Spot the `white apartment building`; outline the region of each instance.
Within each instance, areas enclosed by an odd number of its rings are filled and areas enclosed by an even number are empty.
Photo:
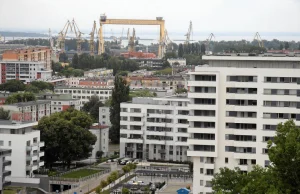
[[[9,110],[10,114],[11,120],[18,121],[30,121],[34,122],[35,121],[39,121],[42,117],[51,115],[51,101],[49,100],[38,100],[36,101],[32,101],[16,103],[8,105],[1,105],[0,107],[1,107],[5,110]]]
[[[191,157],[194,164],[193,194],[208,194],[212,193],[211,182],[214,174],[222,167],[227,167],[231,168],[238,167],[243,171],[250,171],[254,165],[268,166],[270,162],[268,158],[266,146],[268,141],[274,137],[277,124],[281,122],[285,122],[289,119],[294,119],[297,125],[300,126],[300,57],[273,57],[251,56],[203,56],[203,59],[208,61],[207,65],[200,66],[196,67],[194,72],[190,72],[190,81],[187,83],[190,89],[188,95],[190,102],[188,106],[190,112],[188,133],[189,137],[187,142],[191,149],[186,154]]]
[[[110,118],[110,107],[99,107],[99,123],[102,125],[106,125],[110,126],[111,125]]]
[[[14,123],[10,121],[4,120],[0,120],[0,149],[11,149],[11,155],[6,157],[7,160],[11,161],[11,165],[4,168],[8,171],[11,171],[11,177],[7,177],[10,181],[14,182],[14,178],[18,179],[21,178],[32,177],[34,171],[45,165],[42,159],[45,153],[39,149],[44,146],[44,142],[40,141],[40,130],[33,130],[33,126],[37,125],[39,122],[34,122]]]
[[[45,69],[45,62],[39,62],[19,61],[0,61],[1,66],[0,71],[0,83],[5,83],[10,80],[20,80],[26,83],[28,83],[31,81],[39,79],[47,79],[51,78],[52,74],[52,70],[49,70]]]
[[[126,157],[142,159],[159,160],[186,161],[190,159],[187,156],[188,145],[187,144],[188,135],[187,131],[188,125],[188,114],[189,116],[188,105],[189,101],[186,96],[170,96],[172,97],[156,98],[133,98],[132,103],[121,103],[120,140],[120,157]]]
[[[86,88],[70,87],[66,87],[58,86],[60,87],[55,87],[55,88],[54,92],[57,94],[71,94],[73,99],[78,99],[80,100],[80,104],[81,108],[84,104],[84,103],[88,102],[91,97],[95,95],[99,97],[100,101],[104,102],[110,98],[112,94],[112,90],[110,89],[92,88]]]
[[[109,126],[103,125],[96,124],[98,125],[91,126],[89,130],[89,131],[97,137],[97,141],[96,142],[94,146],[93,144],[93,148],[92,153],[90,158],[93,159],[97,158],[96,155],[98,151],[102,151],[103,153],[102,157],[106,157],[108,156],[109,148]]]
[[[166,60],[170,63],[171,66],[186,66],[186,59],[184,58],[170,58]]]

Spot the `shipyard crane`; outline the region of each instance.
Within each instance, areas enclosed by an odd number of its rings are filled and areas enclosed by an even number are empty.
[[[207,39],[205,43],[205,48],[206,46],[205,50],[206,48],[206,53],[212,52],[210,50],[210,44],[213,37],[215,40],[215,37],[213,33],[211,33]]]
[[[135,51],[135,47],[134,49],[135,45],[135,41],[134,43],[136,37],[135,34],[135,28],[133,28],[132,36],[129,36],[128,51],[130,52],[134,52]]]
[[[72,30],[72,26],[70,21],[68,20],[63,29],[58,33],[58,37],[56,47],[57,48],[61,49],[61,52],[65,52],[65,41],[66,35],[70,27],[71,32]]]
[[[256,40],[258,43],[259,47],[264,48],[264,44],[259,33],[257,32],[256,31],[254,38],[254,42]]]
[[[81,54],[81,44],[83,41],[82,37],[80,36],[84,34],[79,30],[78,26],[73,18],[72,22],[72,26],[76,36],[77,42],[77,54]]]
[[[96,21],[94,21],[93,27],[91,32],[90,35],[90,39],[89,43],[90,53],[91,56],[94,56],[95,52],[95,48],[94,37],[96,31],[97,33],[96,25]]]
[[[163,52],[163,54],[165,54],[169,45],[173,43],[172,42],[169,37],[168,34],[167,30],[165,30],[164,36],[162,44]],[[173,51],[173,48],[172,49]]]
[[[122,47],[122,42],[124,29],[123,27],[121,37],[119,39],[119,45],[121,49]]]
[[[189,44],[190,43],[190,39],[193,32],[191,31],[193,30],[192,27],[192,21],[190,21],[190,23],[187,34],[185,34],[186,38],[185,44]]]
[[[53,50],[54,50],[54,44],[51,32],[51,30],[49,27],[49,35],[50,49]]]

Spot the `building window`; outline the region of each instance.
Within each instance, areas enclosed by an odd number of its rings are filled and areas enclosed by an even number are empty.
[[[200,157],[200,162],[203,163],[204,161],[204,157]]]
[[[200,180],[200,186],[203,186],[203,180]]]
[[[4,146],[4,141],[1,140],[0,142],[0,146]]]
[[[9,146],[11,146],[11,141],[9,141]]]
[[[252,165],[256,165],[256,160],[254,159],[252,159],[251,162]]]
[[[226,165],[228,162],[228,158],[226,156],[225,161]]]
[[[200,168],[200,174],[203,174],[203,168]]]

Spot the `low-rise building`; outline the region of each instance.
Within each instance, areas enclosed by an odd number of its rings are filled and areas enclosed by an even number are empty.
[[[144,76],[152,76],[155,71],[149,71],[146,69],[140,69],[142,70],[138,70],[133,72],[129,72],[128,75],[129,77]]]
[[[2,191],[4,187],[10,185],[10,181],[8,181],[7,182],[6,177],[11,175],[11,172],[7,170],[6,171],[6,166],[10,166],[11,165],[11,161],[7,160],[6,161],[6,157],[11,156],[11,150],[9,149],[0,149],[0,194],[2,194]]]
[[[105,125],[109,126],[111,125],[110,118],[110,107],[99,107],[99,122],[101,125]]]
[[[159,90],[174,90],[181,88],[185,88],[186,86],[187,81],[185,80],[183,76],[179,75],[181,76],[150,76],[130,77],[126,77],[126,80],[129,84],[130,82],[130,89],[135,90],[140,89]]]
[[[49,100],[36,100],[38,101],[33,101],[16,103],[7,105],[2,105],[1,107],[5,110],[9,110],[10,114],[11,120],[16,121],[39,121],[42,117],[51,115],[51,101]]]
[[[28,83],[35,80],[40,79],[47,79],[51,78],[52,74],[52,70],[48,70],[43,66],[45,66],[45,62],[41,62],[33,61],[32,62],[28,61],[0,61],[1,68],[0,69],[0,84],[5,83],[9,80],[19,80],[25,82],[23,83]]]
[[[38,170],[40,167],[44,166],[44,160],[43,162],[44,152],[40,150],[44,146],[44,142],[40,141],[40,130],[33,130],[33,127],[39,123],[37,122],[28,122],[18,123],[11,121],[4,120],[0,120],[0,149],[11,149],[11,156],[6,157],[7,160],[11,161],[11,165],[5,167],[5,170],[11,171],[11,177],[6,178],[13,182],[14,178],[20,178],[32,177],[34,170]]]
[[[184,58],[170,58],[166,60],[170,63],[171,66],[186,66],[186,59]]]
[[[100,68],[98,69],[94,69],[87,71],[84,72],[84,76],[87,77],[93,77],[108,76],[112,76],[113,74],[113,69]]]
[[[97,158],[97,153],[98,151],[102,151],[103,152],[102,157],[104,157],[108,156],[109,144],[109,126],[103,125],[96,124],[98,125],[91,126],[89,130],[89,131],[97,137],[97,141],[96,142],[94,146],[93,144],[93,149],[92,154],[90,158],[93,159]]]
[[[58,86],[60,87],[55,87],[54,92],[57,94],[68,94],[72,95],[72,98],[75,99],[79,99],[80,101],[80,106],[83,106],[84,104],[84,103],[88,102],[91,97],[94,96],[94,95],[99,97],[100,101],[104,102],[110,98],[112,94],[112,90],[111,89],[93,88],[86,88],[74,87],[70,87]]]
[[[7,97],[11,95],[11,93],[6,91],[0,91],[0,105],[6,104],[5,103],[5,102],[7,98]]]
[[[76,108],[74,109],[80,110],[80,100],[78,99],[73,99],[71,95],[69,94],[44,94],[40,96],[39,95],[39,99],[48,100],[46,101],[51,101],[51,110],[50,114],[57,113],[55,112],[60,112],[66,110],[71,107]]]
[[[188,107],[189,101],[186,96],[170,96],[172,97],[156,98],[133,98],[132,102],[121,103],[120,137],[120,157],[128,157],[132,158],[173,161],[186,161],[190,159],[187,156],[188,144],[187,146],[188,132],[187,134],[189,112]]]

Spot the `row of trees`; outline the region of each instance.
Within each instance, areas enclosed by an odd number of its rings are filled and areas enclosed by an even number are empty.
[[[221,168],[219,173],[215,174],[213,181],[212,180],[213,190],[218,194],[266,194],[291,194],[300,193],[300,128],[296,126],[293,120],[289,120],[283,124],[282,123],[277,126],[276,136],[275,136],[273,141],[269,141],[267,146],[270,165],[265,168],[257,166],[249,173],[244,173],[238,168],[232,170],[227,168]]]
[[[34,81],[29,83],[31,84],[25,85],[22,81],[18,80],[10,80],[5,83],[1,84],[0,85],[0,90],[3,91],[15,92],[22,91],[30,92],[34,93],[38,93],[42,91],[49,90],[53,91],[54,90],[54,86],[50,83],[45,82],[41,81]]]
[[[5,99],[5,104],[12,104],[16,103],[23,102],[35,101],[36,99],[36,98],[35,94],[34,94],[30,92],[25,92],[23,93],[15,93],[7,97],[6,101]]]

